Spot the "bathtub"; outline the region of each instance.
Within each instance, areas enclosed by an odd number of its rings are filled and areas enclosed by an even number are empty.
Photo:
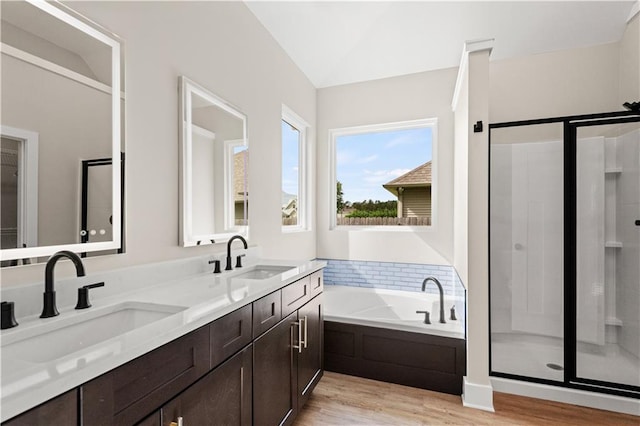
[[[329,321],[428,334],[461,339],[465,339],[465,302],[463,297],[444,296],[445,324],[439,323],[440,311],[438,294],[423,293],[395,290],[367,288],[335,285],[325,285],[324,290],[324,321]],[[429,311],[431,324],[424,324],[424,315],[415,311]],[[451,309],[455,305],[457,320],[450,320]]]
[[[464,299],[460,297],[444,296],[445,324],[439,324],[439,295],[415,292],[331,285],[325,285],[323,294],[324,330],[324,350],[325,370],[458,395],[462,393],[463,378],[466,373],[466,350],[464,314]],[[431,324],[424,324],[424,315],[415,313],[418,309],[431,312]],[[450,308],[456,306],[456,320],[450,320]]]

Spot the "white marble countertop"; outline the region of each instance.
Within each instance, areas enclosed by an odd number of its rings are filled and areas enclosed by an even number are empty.
[[[215,320],[282,287],[324,267],[327,263],[320,261],[260,260],[248,260],[244,268],[217,274],[209,272],[189,275],[104,298],[92,298],[92,307],[85,310],[76,310],[71,306],[60,308],[60,316],[41,320],[37,315],[21,318],[19,327],[2,331],[0,418],[2,422],[82,384],[121,365]],[[180,311],[159,320],[95,344],[89,343],[79,351],[53,360],[38,360],[38,352],[45,353],[57,350],[51,347],[33,347],[33,356],[18,356],[10,345],[34,335],[42,333],[43,329],[54,330],[66,323],[76,322],[81,318],[95,317],[121,303],[170,305]],[[286,265],[294,268],[264,280],[248,280],[234,277],[257,265]]]

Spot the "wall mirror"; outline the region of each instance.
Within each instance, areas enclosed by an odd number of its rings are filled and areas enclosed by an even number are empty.
[[[123,108],[121,44],[117,37],[60,3],[37,0],[1,2],[1,137],[1,241],[0,259],[3,267],[42,261],[58,250],[67,249],[88,256],[122,251],[122,182],[123,160],[122,112]]]
[[[183,76],[179,80],[180,95],[181,193],[180,237],[182,246],[191,246],[225,242],[234,234],[248,235],[248,171],[249,153],[247,135],[247,117],[235,107],[196,83]]]

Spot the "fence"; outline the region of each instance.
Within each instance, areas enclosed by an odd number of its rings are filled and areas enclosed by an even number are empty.
[[[337,217],[336,222],[338,226],[431,226],[431,217],[426,217],[405,217],[401,218],[395,217],[377,217],[361,218],[355,217],[351,218],[347,217]]]

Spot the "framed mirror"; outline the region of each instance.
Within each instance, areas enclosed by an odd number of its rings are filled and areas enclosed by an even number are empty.
[[[225,242],[232,236],[238,234],[248,237],[248,180],[249,148],[247,136],[247,118],[240,110],[191,80],[183,76],[179,78],[180,98],[180,154],[181,175],[180,243],[184,246],[191,246]]]
[[[2,191],[0,224],[2,241],[0,256],[3,267],[36,262],[62,249],[78,252],[86,256],[98,253],[114,253],[122,250],[122,112],[123,108],[121,43],[117,37],[60,3],[37,0],[1,2],[1,96],[2,170],[0,183]],[[101,169],[100,176],[92,172],[90,182],[83,193],[83,165],[99,160],[110,165]],[[82,220],[89,210],[90,221]],[[83,195],[87,197],[89,205],[83,204]]]

